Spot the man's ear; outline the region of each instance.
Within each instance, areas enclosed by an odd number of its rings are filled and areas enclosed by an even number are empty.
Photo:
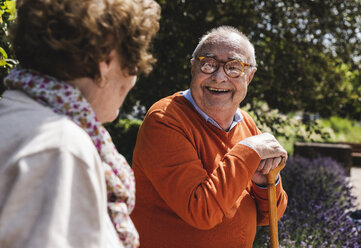
[[[194,61],[193,57],[190,61],[191,65],[191,74],[193,78],[194,68]]]
[[[256,71],[257,71],[257,68],[256,67],[252,67],[251,70],[252,70],[249,76],[248,77],[248,86],[252,80],[254,76]]]

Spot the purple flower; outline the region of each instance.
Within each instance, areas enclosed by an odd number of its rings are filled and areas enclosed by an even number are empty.
[[[279,222],[280,245],[287,247],[361,247],[361,240],[355,224],[348,217],[355,204],[355,198],[351,193],[352,189],[342,167],[332,159],[319,157],[314,159],[309,159],[298,157],[288,159],[286,168],[281,172],[283,186],[287,192],[289,200],[287,208],[284,215]],[[257,244],[264,244],[268,239],[268,228],[259,228],[254,245],[256,247],[267,247]]]

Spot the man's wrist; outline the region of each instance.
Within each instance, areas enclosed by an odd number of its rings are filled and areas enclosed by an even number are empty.
[[[265,184],[260,184],[253,181],[252,181],[256,186],[263,189],[267,189],[267,183]],[[280,179],[280,176],[279,173],[275,182],[275,186],[276,185],[279,183]]]

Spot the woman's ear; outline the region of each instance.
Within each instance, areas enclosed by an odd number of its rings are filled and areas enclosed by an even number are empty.
[[[97,81],[97,85],[102,88],[106,87],[108,83],[108,76],[112,65],[116,56],[116,51],[114,48],[109,54],[107,59],[98,63],[100,75],[99,77],[100,77]]]
[[[99,78],[96,79],[96,84],[101,88],[105,88],[107,86],[108,82],[108,75],[107,77],[109,70],[109,65],[106,61],[102,61],[98,63],[99,68],[99,72],[100,72]]]

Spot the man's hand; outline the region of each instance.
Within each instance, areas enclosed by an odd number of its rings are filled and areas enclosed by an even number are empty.
[[[266,133],[261,134],[247,138],[242,141],[248,144],[255,149],[261,158],[261,161],[255,173],[252,178],[253,182],[259,185],[267,185],[267,180],[266,176],[272,169],[277,167],[281,161],[282,157],[287,158],[287,152],[279,143],[273,135]]]
[[[257,169],[252,178],[252,181],[258,185],[262,186],[266,186],[267,184],[267,176],[266,176],[269,172],[271,170],[277,167],[281,161],[282,159],[282,157],[279,157],[275,158],[271,158],[263,160],[262,159]]]
[[[255,149],[261,158],[261,160],[263,160],[271,158],[283,157],[287,158],[287,152],[279,143],[274,136],[268,133],[263,133],[263,134],[252,136],[241,141],[248,144],[254,149]]]

